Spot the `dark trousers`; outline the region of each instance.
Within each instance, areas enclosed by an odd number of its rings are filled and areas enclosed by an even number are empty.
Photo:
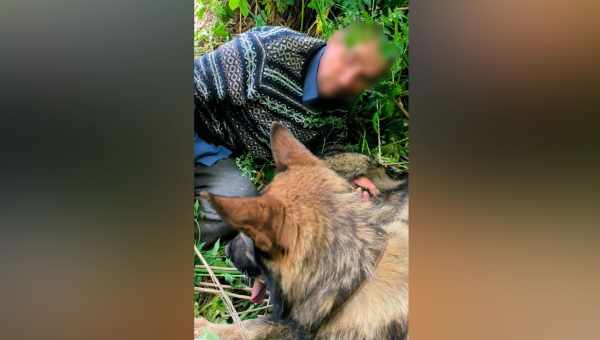
[[[227,196],[256,196],[257,192],[253,184],[250,179],[242,175],[232,159],[226,159],[218,162],[212,166],[208,167],[201,165],[197,165],[195,169],[195,198],[199,200],[199,192],[206,191],[215,194]],[[226,224],[206,200],[200,198],[200,232],[199,239],[207,245],[212,245],[218,238],[223,242],[231,239],[237,234],[231,227]]]

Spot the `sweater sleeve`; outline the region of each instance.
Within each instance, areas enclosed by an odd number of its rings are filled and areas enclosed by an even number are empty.
[[[213,51],[205,54],[194,61],[194,94],[197,100],[213,104],[224,104],[228,106],[244,106],[249,98],[253,98],[256,92],[256,83],[257,47],[253,45],[249,33],[244,33],[222,45]]]
[[[213,51],[209,52],[194,60],[193,70],[194,80],[195,130],[201,137],[210,130],[213,139],[219,139],[224,143],[234,144],[231,140],[231,128],[234,124],[247,109],[248,102],[256,98],[256,61],[257,47],[251,44],[249,34],[242,34],[217,48]]]
[[[217,83],[214,77],[214,73],[211,66],[211,60],[213,60],[212,51],[194,60],[193,70],[194,76],[194,97],[197,102],[200,102],[206,105],[214,101],[218,98],[218,94]]]
[[[266,59],[280,63],[296,76],[300,78],[304,61],[318,49],[324,45],[323,41],[283,27],[267,26],[253,29],[240,35],[210,52],[194,60],[194,95],[198,100],[215,104],[225,101],[227,105],[238,106],[243,106],[249,101],[256,100],[259,95],[258,90],[262,82],[262,74]]]
[[[242,90],[243,84],[243,76],[238,55],[234,47],[239,44],[238,37],[222,45],[216,49],[195,59],[193,65],[193,80],[195,115],[194,127],[196,132],[201,136],[209,130],[223,130],[227,120],[233,119],[228,116],[228,112],[240,111],[241,106],[245,103],[246,99]]]

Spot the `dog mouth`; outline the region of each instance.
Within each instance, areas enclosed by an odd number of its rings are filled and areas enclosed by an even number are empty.
[[[261,280],[257,278],[257,279],[254,280],[254,283],[251,289],[251,295],[250,299],[253,303],[258,304],[262,303],[263,302],[266,295],[266,287],[265,283]]]

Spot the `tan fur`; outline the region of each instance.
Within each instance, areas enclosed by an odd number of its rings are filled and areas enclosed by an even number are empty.
[[[377,267],[373,278],[366,283],[348,300],[340,313],[319,331],[316,339],[327,338],[327,334],[332,333],[339,329],[356,328],[361,331],[361,339],[381,339],[378,330],[392,320],[403,319],[408,316],[408,263],[407,259],[408,249],[408,228],[401,227],[394,238],[390,240],[383,256]]]
[[[407,196],[392,193],[374,201],[365,201],[353,191],[349,180],[356,176],[371,176],[387,190],[398,186],[400,182],[394,181],[361,155],[353,154],[320,160],[314,156],[284,128],[274,124],[272,136],[272,147],[276,166],[279,172],[273,181],[258,198],[231,198],[205,194],[228,223],[249,235],[255,242],[256,247],[269,254],[264,263],[274,275],[289,310],[285,317],[296,326],[291,326],[282,320],[257,319],[244,322],[250,339],[304,339],[293,328],[305,329],[317,340],[354,339],[358,340],[401,339],[399,333],[405,334],[408,314],[408,209]],[[197,321],[217,333],[223,339],[239,339],[239,329],[232,325],[214,325],[201,321]]]
[[[336,171],[339,175],[348,180],[352,180],[362,176],[369,178],[381,192],[392,189],[398,186],[399,182],[392,179],[387,175],[384,168],[365,155],[356,153],[341,153],[325,157],[324,160],[328,166]]]

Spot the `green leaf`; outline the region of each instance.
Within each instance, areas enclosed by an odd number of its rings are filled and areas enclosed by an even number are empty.
[[[226,26],[221,22],[217,22],[213,28],[213,33],[215,36],[216,37],[223,38],[227,38],[229,35],[228,30],[227,32]]]
[[[240,13],[244,16],[242,17],[246,17],[249,15],[250,11],[249,5],[247,0],[238,0],[239,2]]]
[[[256,27],[260,27],[268,25],[267,24],[267,20],[266,18],[268,17],[264,11],[262,9],[261,12],[255,17],[255,21]]]
[[[378,134],[381,132],[379,131],[380,125],[380,112],[378,111],[373,115],[371,120],[374,131]]]
[[[212,249],[209,253],[212,256],[217,256],[218,254],[219,249],[220,245],[220,239],[217,239],[217,240],[214,245]]]
[[[199,200],[195,200],[193,208],[194,208],[194,217],[195,219],[199,219],[200,217],[200,204]]]
[[[206,8],[203,6],[199,6],[196,11],[195,16],[199,18],[203,18],[206,11]]]
[[[233,10],[238,9],[236,8],[240,7],[240,0],[229,0],[228,4],[230,9]]]
[[[235,279],[232,275],[228,273],[224,273],[224,278],[230,285],[233,284],[233,283]]]

